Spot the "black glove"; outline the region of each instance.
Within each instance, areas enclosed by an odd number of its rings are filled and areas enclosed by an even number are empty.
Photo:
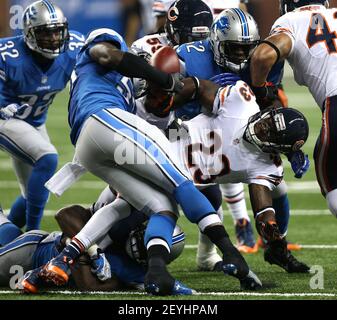
[[[182,82],[183,76],[179,73],[174,73],[170,75],[167,87],[163,88],[163,90],[169,93],[178,93],[183,89],[184,83]]]
[[[278,95],[277,96],[278,91],[277,87],[273,85],[265,85],[261,87],[251,87],[251,88],[254,93],[256,97],[256,101],[260,107],[261,111],[262,110],[272,105],[275,100],[277,99]]]

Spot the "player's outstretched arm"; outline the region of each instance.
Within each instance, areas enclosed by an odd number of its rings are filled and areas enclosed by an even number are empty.
[[[181,82],[172,75],[161,71],[148,64],[143,58],[133,54],[119,50],[113,43],[103,42],[97,44],[90,48],[89,53],[92,59],[107,69],[114,70],[125,76],[133,78],[142,78],[157,84],[165,90],[172,92],[178,92],[181,90],[182,86]]]

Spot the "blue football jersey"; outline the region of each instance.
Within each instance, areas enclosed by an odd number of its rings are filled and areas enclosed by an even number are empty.
[[[80,51],[75,69],[72,77],[71,94],[69,105],[69,122],[71,129],[71,142],[75,145],[82,126],[86,119],[92,115],[105,108],[119,108],[135,114],[135,105],[133,85],[130,78],[125,77],[116,71],[112,70],[110,71],[97,63],[90,57],[89,52],[90,48],[98,43],[105,42],[112,42],[122,51],[128,51],[128,47],[120,34],[110,29],[97,29],[89,34],[84,46]]]
[[[60,252],[62,248],[60,243],[62,235],[62,232],[56,231],[51,233],[46,237],[39,243],[33,256],[33,268],[36,268],[43,265],[47,263],[53,258],[57,256]]]
[[[57,93],[63,90],[70,78],[75,65],[77,55],[85,40],[83,35],[75,31],[70,31],[70,40],[68,50],[55,58],[47,70],[43,70],[35,60],[30,49],[26,45],[22,36],[0,39],[0,108],[6,107],[9,104],[14,103],[21,105],[25,103],[30,105],[24,111],[24,113],[15,117],[23,120],[35,127],[42,125],[46,121],[48,109]]]
[[[209,40],[205,40],[188,43],[182,45],[177,48],[177,53],[180,59],[184,62],[185,68],[185,76],[195,76],[200,79],[209,80],[214,76],[224,72],[223,68],[216,64]],[[192,101],[175,111],[176,117],[186,120],[191,119],[201,113],[201,105],[196,101]],[[284,63],[282,62],[274,66],[268,76],[268,81],[269,81],[276,85],[280,83],[282,79]],[[249,66],[240,74],[241,79],[249,84],[251,83],[250,72],[249,74]]]

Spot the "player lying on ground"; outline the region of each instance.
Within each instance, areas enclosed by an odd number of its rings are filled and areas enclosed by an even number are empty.
[[[145,228],[148,218],[140,212],[135,212],[127,218],[121,221],[109,230],[108,234],[101,243],[99,247],[92,248],[89,255],[84,253],[72,267],[69,284],[71,288],[79,289],[85,291],[108,291],[126,288],[144,289],[143,282],[146,269],[146,251],[143,243]],[[0,286],[8,286],[13,276],[10,272],[12,266],[22,266],[22,272],[27,272],[17,287],[28,293],[36,293],[39,287],[47,285],[40,277],[41,267],[58,254],[73,235],[80,231],[93,214],[93,210],[104,205],[98,201],[90,210],[77,205],[64,208],[57,212],[56,219],[62,231],[49,233],[38,230],[27,232],[0,247]],[[177,225],[173,235],[173,244],[170,259],[171,262],[180,255],[184,246],[184,233]],[[16,227],[0,212],[0,236],[4,230],[1,226],[8,223],[12,228]]]

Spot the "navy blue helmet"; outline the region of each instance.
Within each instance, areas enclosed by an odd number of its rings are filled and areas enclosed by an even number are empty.
[[[168,11],[165,26],[165,31],[170,41],[173,45],[180,45],[189,42],[206,39],[209,34],[213,19],[212,10],[201,0],[176,0],[170,7]]]
[[[247,141],[257,146],[262,151],[268,153],[282,153],[287,154],[294,151],[298,151],[304,144],[308,138],[309,130],[308,122],[302,113],[295,109],[291,108],[280,108],[270,107],[252,116],[249,120],[244,136]]]
[[[288,12],[290,12],[297,8],[308,5],[317,4],[325,5],[328,6],[328,1],[326,0],[280,0],[280,11],[281,15],[285,14]]]

